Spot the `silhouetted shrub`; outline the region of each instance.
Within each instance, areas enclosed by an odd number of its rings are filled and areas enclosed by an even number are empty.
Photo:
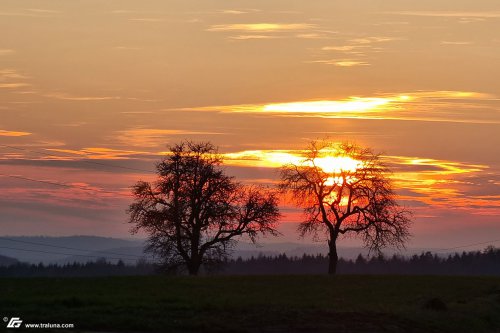
[[[428,310],[439,311],[446,311],[448,308],[445,302],[439,298],[431,298],[424,303],[423,308]]]

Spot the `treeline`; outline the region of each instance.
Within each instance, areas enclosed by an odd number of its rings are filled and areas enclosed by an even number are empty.
[[[38,264],[18,263],[7,266],[0,267],[0,277],[85,277],[108,276],[148,275],[156,273],[156,267],[152,264],[146,262],[140,261],[132,265],[127,265],[121,260],[116,263],[108,262],[103,258],[93,262],[81,263],[72,263],[60,265],[58,264]]]
[[[359,254],[356,260],[350,260],[340,259],[338,263],[338,274],[390,274],[413,275],[500,275],[500,248],[489,247],[483,251],[457,253],[444,257],[428,252],[409,257],[397,256],[387,257],[380,255],[366,258]],[[257,274],[324,274],[328,261],[328,257],[321,255],[304,255],[300,257],[287,257],[286,255],[253,257],[247,260],[239,259],[228,262],[224,269],[223,274],[242,274],[246,275]]]
[[[500,275],[500,248],[489,247],[483,251],[457,253],[444,257],[428,252],[408,257],[397,256],[387,257],[381,255],[368,258],[359,255],[356,260],[350,260],[340,259],[338,265],[338,274],[390,274],[425,275]],[[111,263],[103,259],[94,262],[53,265],[17,263],[9,266],[0,267],[0,276],[7,277],[60,277],[115,276],[163,274],[160,266],[142,260],[130,266],[121,261],[117,263]],[[211,274],[236,275],[291,274],[324,274],[328,259],[325,255],[304,255],[300,257],[289,257],[284,254],[275,256],[260,256],[247,259],[232,259],[220,264],[217,270],[210,270]]]

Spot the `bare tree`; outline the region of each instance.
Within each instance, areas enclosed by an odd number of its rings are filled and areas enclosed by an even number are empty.
[[[158,179],[153,183],[139,181],[132,190],[136,200],[129,207],[130,223],[134,224],[131,232],[136,233],[144,229],[148,234],[147,250],[160,258],[167,269],[187,268],[190,275],[197,275],[201,265],[209,266],[224,259],[235,242],[235,237],[247,235],[254,243],[259,234],[277,235],[276,225],[280,216],[278,209],[278,200],[275,192],[254,186],[244,186],[225,174],[221,167],[222,159],[217,150],[211,143],[183,142],[170,147],[170,153],[157,167]]]
[[[335,274],[338,260],[337,241],[340,235],[360,237],[370,250],[378,251],[388,245],[403,247],[405,242],[409,238],[410,212],[397,204],[388,174],[388,169],[382,162],[380,156],[373,153],[371,149],[364,148],[348,143],[323,142],[312,142],[305,154],[304,160],[297,164],[284,165],[281,170],[281,190],[291,195],[296,204],[304,209],[305,219],[298,227],[302,237],[310,232],[317,238],[319,232],[325,232],[328,238],[329,252],[329,274]]]

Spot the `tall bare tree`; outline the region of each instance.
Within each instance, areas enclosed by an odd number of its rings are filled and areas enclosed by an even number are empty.
[[[254,243],[259,234],[277,235],[276,225],[280,216],[278,209],[278,200],[275,192],[254,186],[245,186],[235,181],[233,177],[226,175],[221,167],[222,157],[211,143],[183,142],[170,147],[170,152],[162,162],[157,165],[158,180],[152,183],[141,181],[136,184],[133,189],[135,200],[129,209],[130,221],[133,225],[132,232],[146,231],[149,235],[147,249],[161,259],[165,267],[169,269],[186,268],[190,275],[197,275],[201,265],[209,265],[224,259],[235,242],[235,237],[247,235]]]
[[[303,162],[284,165],[281,170],[281,190],[291,195],[296,204],[304,209],[305,219],[298,227],[302,236],[311,233],[316,236],[321,232],[327,234],[329,249],[329,274],[335,274],[338,260],[337,243],[340,235],[360,237],[369,249],[377,251],[388,245],[402,247],[409,236],[410,212],[397,204],[388,174],[389,170],[382,162],[380,157],[370,149],[347,143],[335,143],[324,141],[311,143],[305,154]]]

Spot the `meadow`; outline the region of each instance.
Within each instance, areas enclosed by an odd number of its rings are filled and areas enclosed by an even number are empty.
[[[281,276],[226,276],[182,277],[155,276],[92,278],[0,278],[0,317],[20,317],[26,322],[74,323],[76,332],[98,331],[155,332],[307,332],[500,332],[500,277],[401,276]]]

